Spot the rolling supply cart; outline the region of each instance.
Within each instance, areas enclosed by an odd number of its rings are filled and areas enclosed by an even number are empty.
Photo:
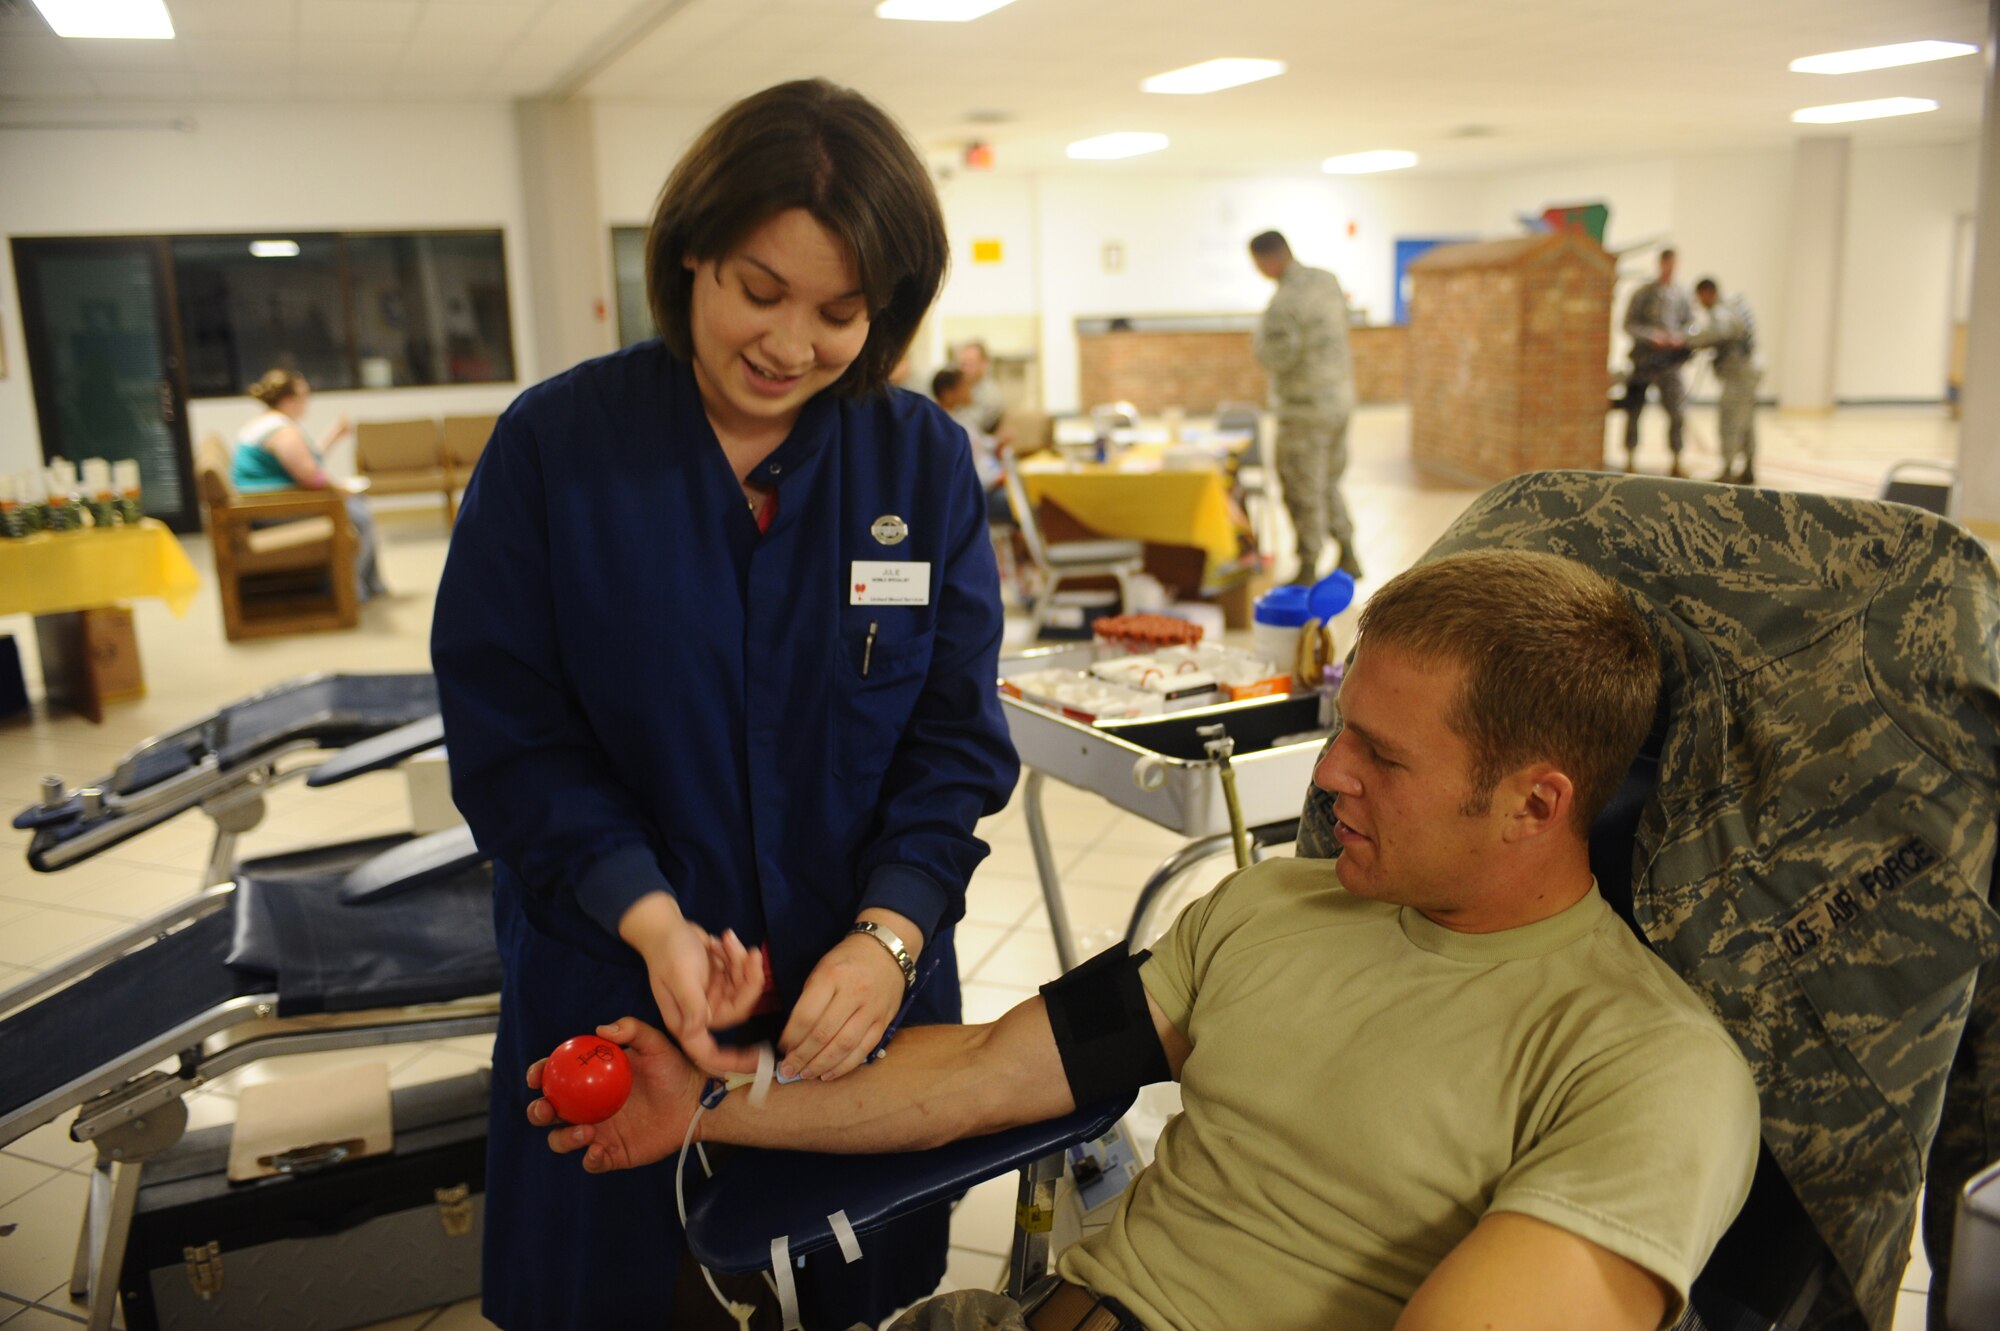
[[[1135,904],[1129,938],[1143,941],[1193,870],[1211,857],[1235,851],[1239,866],[1260,858],[1262,848],[1292,841],[1310,777],[1329,729],[1319,690],[1234,701],[1132,719],[1091,721],[1002,691],[1003,711],[1025,772],[1021,791],[1029,839],[1062,970],[1080,962],[1042,809],[1042,786],[1051,777],[1101,796],[1120,808],[1190,839],[1149,877]],[[1098,657],[1091,643],[1029,651],[1001,660],[1002,678],[1053,670],[1086,671]],[[1234,809],[1226,787],[1234,784]]]

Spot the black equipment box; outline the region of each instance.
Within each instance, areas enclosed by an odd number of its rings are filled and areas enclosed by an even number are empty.
[[[392,1093],[393,1149],[390,1153],[242,1184],[226,1180],[232,1124],[203,1129],[145,1163],[119,1282],[127,1331],[340,1331],[475,1297],[480,1289],[481,1228],[490,1071],[400,1089]]]

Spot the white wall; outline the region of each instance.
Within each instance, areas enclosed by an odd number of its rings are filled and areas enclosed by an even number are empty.
[[[0,130],[0,236],[161,234],[278,229],[500,228],[506,242],[519,384],[316,395],[309,427],[323,431],[338,413],[382,419],[454,411],[497,411],[536,376],[512,112],[504,105],[296,105],[93,106],[92,117],[154,121],[183,118],[194,122],[191,133],[162,129]],[[0,247],[0,332],[7,354],[7,376],[0,380],[0,472],[38,465],[41,455],[10,251]],[[247,399],[191,403],[191,435],[232,429],[255,410]],[[10,121],[78,120],[75,107],[13,104]]]
[[[649,221],[658,194],[673,165],[720,108],[715,106],[660,107],[601,101],[593,105],[598,160],[597,173],[600,207],[607,226],[645,225]]]
[[[1448,179],[1219,178],[1138,174],[1106,169],[1103,173],[1032,176],[957,176],[942,187],[954,266],[939,308],[948,317],[1037,313],[1041,322],[1043,404],[1057,411],[1077,406],[1076,318],[1084,316],[1179,313],[1253,315],[1269,301],[1270,287],[1249,262],[1247,241],[1265,228],[1282,230],[1303,262],[1332,269],[1373,322],[1386,322],[1393,309],[1393,242],[1401,236],[1463,232],[1462,184]],[[970,248],[975,239],[1002,239],[1003,262],[974,266]],[[1115,246],[1121,262],[1115,271],[1106,268],[1106,246]]]
[[[939,309],[954,319],[1036,312],[1040,318],[1044,404],[1057,411],[1077,406],[1074,321],[1078,316],[1163,313],[1252,313],[1270,296],[1243,254],[1247,237],[1269,226],[1285,231],[1301,259],[1336,271],[1352,297],[1376,322],[1391,318],[1394,239],[1457,234],[1490,237],[1520,234],[1520,219],[1557,204],[1600,201],[1610,205],[1607,245],[1635,251],[1622,263],[1614,326],[1631,289],[1652,275],[1658,244],[1678,249],[1683,282],[1713,274],[1728,294],[1744,293],[1756,312],[1763,349],[1778,347],[1785,331],[1792,175],[1792,150],[1777,148],[1577,162],[1481,176],[1298,177],[1250,179],[1149,175],[1118,170],[1042,176],[957,176],[942,187],[955,266]],[[1836,395],[1843,400],[1940,398],[1947,341],[1952,226],[1972,205],[1974,154],[1970,144],[1856,149],[1852,166]],[[973,266],[969,249],[974,238],[1000,238],[1007,244],[1001,265]],[[1104,270],[1105,244],[1121,247],[1123,271]],[[1760,391],[1769,398],[1781,388],[1772,365]],[[1626,344],[1619,333],[1612,354],[1622,362]]]
[[[942,186],[954,263],[938,314],[960,322],[988,317],[1039,320],[1043,403],[1059,410],[1076,406],[1076,317],[1152,313],[1255,313],[1270,294],[1245,257],[1245,241],[1267,226],[1284,230],[1305,262],[1331,267],[1376,322],[1393,314],[1393,242],[1400,237],[1518,234],[1518,217],[1557,203],[1602,199],[1612,206],[1608,240],[1615,249],[1659,237],[1680,248],[1685,279],[1709,272],[1752,298],[1768,348],[1782,331],[1790,151],[1770,150],[1587,161],[1491,175],[1244,178],[1147,174],[1136,163],[1042,176],[958,174]],[[501,227],[507,236],[520,383],[536,377],[515,128],[508,106],[93,106],[93,114],[134,119],[192,118],[195,130],[0,131],[0,233],[8,236],[340,228]],[[1973,154],[1969,144],[1856,150],[1852,180],[1838,392],[1842,398],[1935,398],[1940,394],[1948,309],[1951,220],[1972,208]],[[607,225],[644,223],[668,170],[716,108],[595,104],[599,207]],[[39,451],[10,256],[0,248],[0,327],[10,371],[0,382],[0,472],[31,465]],[[499,408],[518,390],[504,386],[322,395],[310,425],[323,429],[336,413],[382,417]],[[228,431],[252,410],[246,401],[195,403],[192,429]],[[981,237],[1004,242],[1000,265],[974,265],[969,245]],[[9,119],[70,118],[75,109],[17,105]],[[1123,271],[1104,271],[1105,243],[1122,247]],[[1627,260],[1631,284],[1650,268],[1650,252]]]
[[[1846,251],[1843,261],[1835,392],[1840,399],[1936,399],[1943,394],[1947,373],[1951,311],[1953,238],[1958,218],[1975,210],[1977,158],[1975,144],[1873,147],[1856,144],[1850,161]]]
[[[1674,158],[1675,206],[1670,234],[1680,256],[1678,277],[1690,287],[1704,276],[1714,276],[1725,296],[1745,296],[1756,318],[1759,355],[1767,368],[1758,393],[1764,398],[1776,398],[1781,377],[1775,352],[1784,342],[1788,302],[1788,262],[1793,172],[1790,150],[1765,150]],[[1690,378],[1694,391],[1712,397],[1717,388],[1708,370],[1700,367]]]

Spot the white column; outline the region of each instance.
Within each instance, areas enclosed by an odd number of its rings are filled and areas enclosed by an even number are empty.
[[[515,102],[517,138],[524,206],[526,259],[530,275],[538,375],[545,377],[615,348],[615,333],[609,317],[609,236],[600,213],[593,119],[589,102],[579,99],[534,99]]]
[[[1833,407],[1841,270],[1845,239],[1850,141],[1847,137],[1815,137],[1798,140],[1793,152],[1793,183],[1784,336],[1776,351],[1782,410],[1827,411]]]
[[[1955,515],[1989,540],[2000,537],[2000,340],[2000,114],[1996,114],[1996,45],[2000,43],[2000,0],[1989,0],[1987,39],[1983,53],[1985,64],[1985,97],[1981,134],[1971,302],[1961,415],[1959,457],[1960,482]]]

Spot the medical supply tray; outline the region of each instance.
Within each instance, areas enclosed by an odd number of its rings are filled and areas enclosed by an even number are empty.
[[[1324,738],[1319,722],[1320,697],[1316,692],[1229,702],[1152,717],[1087,724],[1003,693],[1001,702],[1021,763],[1065,783],[1094,792],[1124,810],[1193,839],[1228,832],[1229,820],[1215,764],[1208,757],[1198,728],[1222,722],[1234,746],[1232,763],[1246,826],[1255,827],[1297,818]],[[1028,651],[1001,661],[1001,676],[1029,670],[1088,669],[1096,655],[1091,645]]]

